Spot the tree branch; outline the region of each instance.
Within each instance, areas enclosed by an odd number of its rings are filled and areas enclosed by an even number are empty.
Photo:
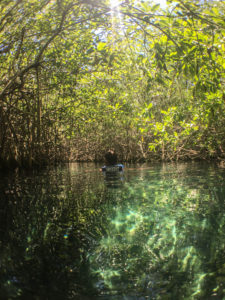
[[[23,0],[17,0],[17,1],[14,6],[10,9],[9,10],[5,15],[5,17],[4,15],[0,21],[0,27],[2,26],[2,29],[1,27],[0,30],[1,32],[4,28],[4,24],[3,27],[2,25],[5,19],[9,16],[12,12],[22,1]]]
[[[156,28],[161,31],[164,35],[166,35],[168,39],[172,41],[176,46],[179,50],[180,49],[179,45],[177,43],[172,37],[169,33],[168,33],[162,28],[158,25],[154,23],[149,21],[148,19],[140,17],[141,16],[130,14],[132,13],[124,12],[123,13],[123,14],[128,16],[134,19],[135,18],[148,24]]]

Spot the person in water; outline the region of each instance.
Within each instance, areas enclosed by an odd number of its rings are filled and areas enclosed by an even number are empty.
[[[105,159],[106,165],[102,167],[101,171],[106,172],[123,171],[124,167],[122,164],[117,164],[117,154],[112,150],[108,150],[105,155]]]

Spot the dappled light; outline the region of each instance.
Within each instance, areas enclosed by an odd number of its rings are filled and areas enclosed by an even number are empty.
[[[154,178],[147,176],[149,171],[145,171],[145,178],[137,182],[129,182],[119,197],[123,199],[121,204],[113,209],[112,218],[109,222],[107,234],[100,242],[95,254],[91,258],[92,272],[98,275],[99,280],[103,293],[112,293],[116,295],[127,295],[138,297],[148,295],[149,299],[158,299],[162,297],[177,298],[186,295],[187,299],[195,297],[199,299],[204,298],[206,286],[210,280],[214,281],[212,272],[207,267],[215,249],[218,236],[215,240],[211,235],[218,230],[212,227],[210,214],[199,203],[204,199],[206,206],[210,205],[211,197],[208,193],[210,188],[200,175],[195,183],[191,178],[189,184],[185,181],[190,179],[183,174],[188,171],[185,166],[179,179],[170,169],[155,180],[156,172]],[[222,212],[219,217],[220,223],[223,218]],[[219,284],[214,289],[219,290]],[[200,186],[202,182],[205,187]]]
[[[0,0],[0,236],[0,300],[24,299],[35,300],[49,299],[98,300],[225,300],[225,213],[224,206],[225,188],[224,184],[225,172],[225,1],[204,0]]]
[[[73,164],[69,166],[53,168],[37,172],[21,173],[1,178],[2,204],[0,212],[1,228],[0,242],[1,246],[1,269],[0,294],[1,298],[25,298],[34,299],[46,297],[47,290],[50,297],[57,299],[111,299],[115,300],[136,299],[176,299],[184,297],[188,299],[208,299],[216,296],[219,300],[224,294],[224,243],[225,239],[224,232],[225,221],[224,206],[224,169],[212,164],[191,163],[181,164],[161,164],[126,167],[123,184],[118,188],[108,186],[103,174],[99,173],[99,166],[92,164]]]
[[[80,161],[101,161],[107,149],[115,147],[123,161],[149,161],[156,160],[169,161],[193,159],[220,159],[224,164],[225,143],[224,129],[225,125],[224,78],[224,21],[225,1],[165,1],[150,0],[142,1],[130,0],[126,1],[112,0],[67,0],[53,1],[41,0],[15,1],[1,0],[0,5],[2,16],[0,20],[0,61],[1,65],[0,98],[0,143],[1,147],[0,168],[7,169],[40,166],[61,162]]]

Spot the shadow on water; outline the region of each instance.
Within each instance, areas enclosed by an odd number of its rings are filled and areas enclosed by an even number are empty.
[[[106,177],[98,171],[99,167],[93,164],[73,164],[39,172],[10,174],[0,179],[1,200],[0,205],[0,299],[35,299],[118,300],[171,299],[223,299],[225,295],[225,211],[224,203],[225,189],[225,170],[210,164],[185,163],[148,166],[127,166],[124,173]]]

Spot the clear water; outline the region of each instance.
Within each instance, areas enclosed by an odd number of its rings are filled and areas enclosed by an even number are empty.
[[[92,164],[73,164],[37,172],[23,173],[11,173],[0,177],[0,299],[77,299],[83,300],[94,299],[98,300],[191,299],[225,299],[225,169],[212,164],[192,163],[180,164],[133,165],[125,166],[125,173],[105,177],[99,170],[100,166]]]

